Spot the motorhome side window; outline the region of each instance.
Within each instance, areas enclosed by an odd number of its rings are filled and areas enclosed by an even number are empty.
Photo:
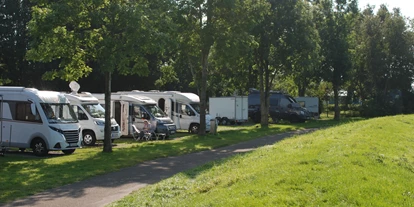
[[[181,105],[181,114],[183,115],[194,116],[194,114],[191,108],[187,105]]]
[[[88,120],[88,118],[85,112],[78,106],[74,106],[73,108],[75,113],[77,116],[79,120]]]
[[[136,105],[134,105],[133,108],[133,116],[136,118],[140,119],[142,118],[142,114],[140,106]]]
[[[21,121],[37,122],[41,122],[41,120],[38,112],[36,108],[36,115],[33,115],[31,111],[31,103],[29,102],[16,102],[15,105],[15,109],[16,118],[14,119]]]

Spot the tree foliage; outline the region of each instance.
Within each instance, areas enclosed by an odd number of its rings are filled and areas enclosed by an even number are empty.
[[[58,1],[38,0],[33,8],[33,17],[29,24],[29,29],[33,39],[30,49],[27,53],[27,57],[32,60],[42,62],[48,62],[57,61],[59,66],[44,74],[43,78],[52,80],[58,78],[68,81],[76,80],[89,75],[93,69],[105,74],[105,81],[101,83],[105,85],[105,137],[104,152],[111,152],[110,109],[111,74],[115,72],[123,75],[136,74],[144,76],[148,75],[148,61],[145,57],[149,54],[156,54],[163,51],[163,46],[168,38],[168,33],[163,33],[164,28],[169,28],[168,1],[160,1],[93,0],[72,1],[68,0]]]

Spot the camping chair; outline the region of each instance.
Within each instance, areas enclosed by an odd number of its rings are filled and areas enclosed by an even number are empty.
[[[151,124],[148,120],[144,120],[143,136],[143,140],[144,139],[148,141],[151,140],[152,136],[153,132],[154,133],[152,129]]]
[[[141,132],[137,129],[135,125],[131,124],[131,126],[132,136],[135,141],[137,141],[141,140]]]

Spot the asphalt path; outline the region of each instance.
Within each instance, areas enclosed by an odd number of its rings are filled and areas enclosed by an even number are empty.
[[[82,181],[49,190],[5,204],[0,206],[19,206],[42,207],[73,207],[77,206],[94,207],[99,207],[107,205],[124,197],[132,192],[170,177],[180,172],[188,170],[207,163],[211,161],[218,160],[240,153],[248,152],[260,147],[273,144],[285,138],[314,131],[316,129],[307,129],[263,137],[229,146],[224,147],[211,150],[177,156],[158,159],[144,162],[135,166],[122,169],[118,171],[103,175],[98,176]]]

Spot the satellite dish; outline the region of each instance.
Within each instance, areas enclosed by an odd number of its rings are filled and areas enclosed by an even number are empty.
[[[80,87],[80,85],[75,81],[71,81],[69,85],[69,86],[71,89],[73,93],[77,93],[79,91]]]

